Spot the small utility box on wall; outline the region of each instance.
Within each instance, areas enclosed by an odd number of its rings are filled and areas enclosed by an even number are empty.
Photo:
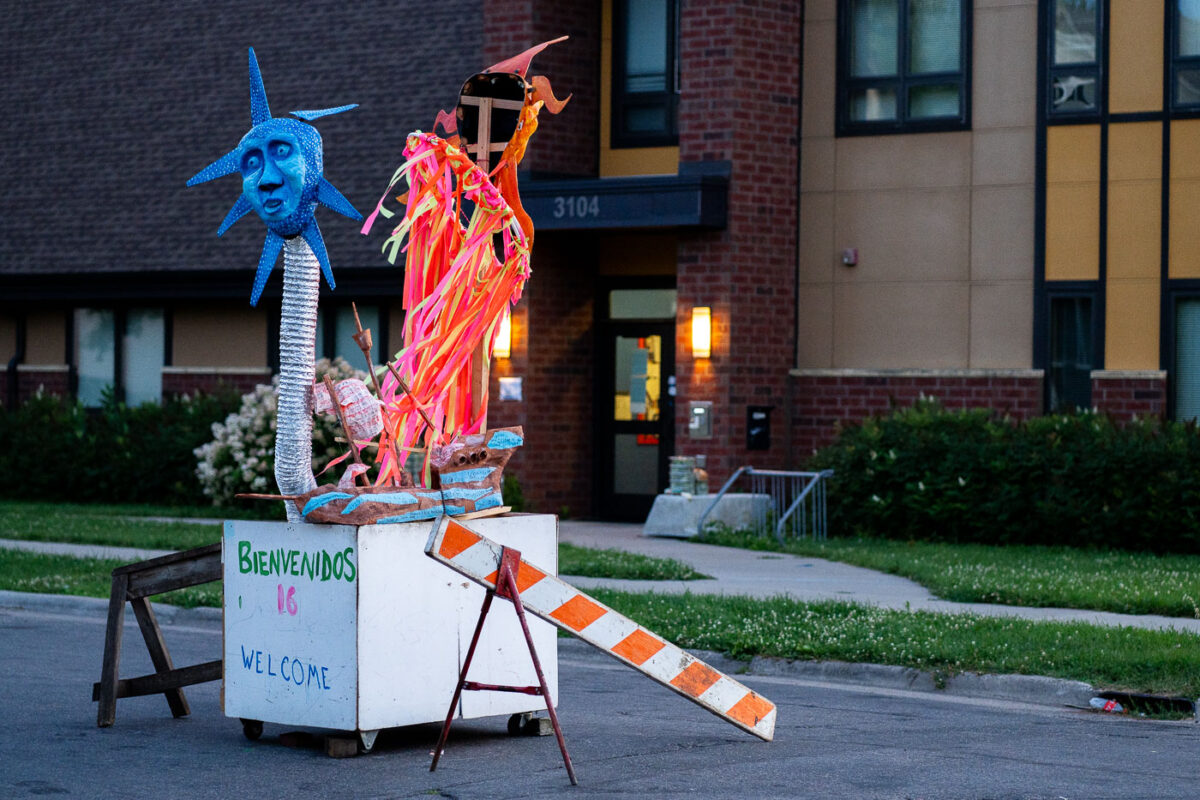
[[[774,406],[748,406],[746,422],[746,450],[770,450],[770,416]]]
[[[689,417],[688,436],[692,439],[710,439],[712,435],[712,401],[690,401],[689,406]]]

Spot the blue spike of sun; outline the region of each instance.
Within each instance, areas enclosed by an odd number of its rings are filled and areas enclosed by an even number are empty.
[[[251,306],[257,304],[285,240],[301,235],[316,254],[327,282],[333,289],[334,280],[323,240],[314,216],[318,203],[352,219],[361,220],[362,216],[344,196],[323,177],[323,148],[321,136],[313,126],[294,119],[272,117],[254,49],[249,49],[249,71],[252,126],[236,147],[200,171],[186,183],[189,187],[238,172],[242,178],[242,192],[218,229],[219,236],[253,209],[266,226],[267,232],[252,291]],[[309,121],[355,108],[357,103],[327,109],[292,111],[293,116]]]

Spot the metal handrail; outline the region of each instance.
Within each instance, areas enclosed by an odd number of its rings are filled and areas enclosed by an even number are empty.
[[[834,470],[823,470],[815,473],[798,473],[799,475],[812,478],[778,521],[775,533],[778,542],[783,543],[787,521],[802,505],[809,494],[815,492],[815,499],[813,511],[813,538],[826,539],[827,509],[827,496],[825,480],[834,474]],[[802,536],[804,528],[804,518],[802,514],[798,518]]]
[[[696,527],[698,533],[703,531],[704,524],[709,514],[716,506],[727,491],[742,474],[748,470],[753,471],[753,466],[743,466],[738,469],[724,484],[698,520]]]
[[[743,476],[749,476],[754,482],[751,488],[751,494],[767,494],[770,498],[770,505],[777,515],[773,533],[780,544],[784,541],[789,521],[792,521],[801,536],[807,536],[810,529],[813,539],[826,539],[827,519],[827,493],[825,480],[834,474],[832,470],[815,471],[757,470],[748,465],[739,468],[723,485],[698,519],[696,530],[701,533],[709,516],[729,490]],[[766,510],[757,510],[754,531],[759,535],[764,535],[767,529]],[[803,511],[810,497],[813,501],[810,514]],[[790,499],[784,511],[783,503]]]

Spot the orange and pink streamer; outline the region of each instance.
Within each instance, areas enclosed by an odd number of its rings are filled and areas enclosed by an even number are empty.
[[[488,177],[451,141],[419,131],[408,136],[404,164],[396,171],[386,193],[362,228],[367,234],[377,216],[394,217],[382,204],[404,178],[409,186],[403,218],[382,246],[392,264],[400,251],[406,254],[404,348],[397,354],[395,368],[411,391],[406,393],[389,372],[381,380],[384,424],[380,442],[378,484],[398,483],[402,464],[397,463],[396,454],[430,447],[460,434],[480,432],[487,415],[487,387],[478,401],[472,395],[472,360],[482,342],[487,344],[483,356],[490,359],[501,319],[519,299],[530,272],[530,238],[515,212]],[[469,218],[465,215],[464,199],[474,206]],[[430,431],[418,408],[429,417],[434,429]],[[495,253],[498,235],[503,258]]]

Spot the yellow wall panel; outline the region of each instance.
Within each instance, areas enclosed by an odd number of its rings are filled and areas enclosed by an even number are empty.
[[[1200,120],[1181,120],[1171,122],[1171,161],[1170,170],[1172,180],[1191,178],[1200,178]]]
[[[1099,183],[1089,184],[1048,185],[1046,196],[1046,243],[1045,272],[1047,280],[1096,280],[1099,274]]]
[[[1170,221],[1169,274],[1171,278],[1200,278],[1200,180],[1172,181],[1170,189]]]
[[[1162,173],[1162,125],[1158,122],[1112,124],[1109,128],[1108,159],[1109,167],[1108,178],[1109,182],[1128,180],[1160,180]]]
[[[1111,113],[1156,111],[1162,109],[1164,0],[1111,0],[1110,40],[1109,103]]]
[[[1077,126],[1052,126],[1047,129],[1047,183],[1098,181],[1100,172],[1100,130],[1098,125],[1081,125]]]
[[[1158,280],[1110,280],[1107,287],[1105,353],[1105,370],[1143,370],[1159,368],[1159,311],[1160,293]]]
[[[1111,183],[1108,194],[1107,271],[1108,278],[1132,278],[1157,279],[1161,269],[1161,184],[1157,181]]]

